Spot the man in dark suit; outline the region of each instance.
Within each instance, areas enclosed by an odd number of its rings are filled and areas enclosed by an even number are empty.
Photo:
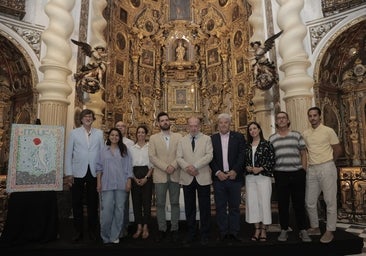
[[[243,184],[244,155],[246,144],[243,134],[234,131],[230,131],[231,116],[227,113],[223,113],[218,116],[218,128],[219,132],[211,136],[213,148],[213,159],[210,164],[212,172],[214,194],[216,209],[216,215],[217,223],[220,234],[219,239],[222,241],[227,240],[242,241],[239,237],[240,225],[240,214],[241,188]]]

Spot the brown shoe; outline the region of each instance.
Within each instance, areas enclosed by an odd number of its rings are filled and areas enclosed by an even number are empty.
[[[320,240],[321,243],[330,243],[334,238],[333,232],[332,231],[328,231],[328,229],[323,235]]]
[[[311,236],[321,235],[321,233],[319,227],[315,227],[317,228],[309,228],[307,231],[308,235]]]

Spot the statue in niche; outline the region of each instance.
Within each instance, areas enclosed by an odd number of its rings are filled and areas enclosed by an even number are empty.
[[[95,93],[101,89],[104,89],[103,84],[103,78],[106,71],[106,64],[110,64],[106,60],[107,55],[105,47],[101,46],[97,46],[93,48],[87,43],[81,42],[71,39],[73,43],[81,47],[83,53],[89,57],[91,57],[89,61],[86,65],[82,66],[78,72],[73,75],[77,83],[77,86],[81,86],[83,91],[89,93]]]
[[[255,63],[252,65],[253,67],[254,83],[257,88],[263,90],[269,90],[273,85],[277,83],[278,79],[278,75],[276,71],[276,68],[273,62],[271,62],[266,58],[265,54],[273,47],[275,39],[281,35],[282,31],[272,36],[265,41],[263,47],[260,41],[251,42],[250,45],[254,49],[255,59]]]
[[[178,45],[176,49],[176,60],[179,61],[184,61],[185,54],[186,50],[182,43],[182,41],[179,41]]]

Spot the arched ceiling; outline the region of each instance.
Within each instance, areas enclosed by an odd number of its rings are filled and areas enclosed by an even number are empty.
[[[351,76],[357,76],[354,72],[356,67],[361,68],[362,64],[366,69],[366,20],[363,20],[346,30],[336,38],[328,48],[324,55],[319,67],[319,81],[320,85],[340,87],[343,81]]]

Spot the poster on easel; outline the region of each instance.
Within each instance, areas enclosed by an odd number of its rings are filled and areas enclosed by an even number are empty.
[[[12,124],[9,161],[7,180],[7,185],[6,189],[8,193],[16,192],[35,191],[61,191],[63,183],[64,138],[64,127],[60,126],[34,125],[18,124]]]

